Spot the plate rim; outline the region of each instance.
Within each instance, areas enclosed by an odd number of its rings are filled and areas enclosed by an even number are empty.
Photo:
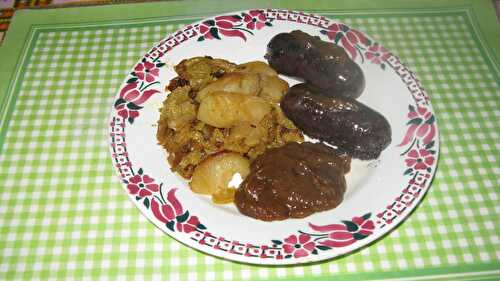
[[[384,230],[374,231],[362,239],[358,240],[354,243],[345,246],[339,247],[334,251],[321,251],[317,254],[296,258],[257,258],[216,250],[211,247],[200,247],[200,243],[185,235],[179,236],[176,232],[168,231],[158,218],[144,210],[144,206],[132,196],[123,180],[127,180],[118,165],[115,138],[120,131],[115,131],[122,124],[115,124],[118,109],[117,104],[123,90],[129,84],[130,74],[126,76],[118,89],[114,99],[115,103],[109,115],[110,125],[108,129],[108,147],[110,151],[112,164],[115,168],[115,172],[121,183],[122,188],[126,191],[129,198],[144,216],[160,230],[181,243],[206,254],[233,261],[251,264],[268,265],[287,265],[302,264],[328,260],[345,255],[365,247],[374,243],[394,230],[414,212],[429,190],[435,175],[440,154],[440,146],[439,131],[436,118],[429,98],[415,74],[393,54],[389,52],[389,56],[384,61],[395,71],[405,72],[405,77],[409,77],[410,84],[406,83],[401,75],[397,74],[408,87],[409,92],[404,92],[413,96],[417,108],[413,107],[413,112],[419,116],[419,103],[415,95],[420,95],[421,101],[425,102],[425,108],[432,116],[435,129],[432,139],[435,150],[434,162],[428,166],[432,169],[427,173],[428,177],[423,184],[419,194],[414,199],[408,210],[404,210],[391,221],[390,226]],[[301,17],[309,19],[313,18],[323,28],[335,23],[341,25],[342,21],[331,19],[312,13],[291,10],[260,8],[229,12],[209,17],[187,25],[169,34],[156,44],[133,65],[132,70],[139,64],[144,64],[145,57],[157,55],[160,59],[168,50],[168,44],[175,46],[187,41],[196,35],[200,35],[200,25],[207,21],[219,17],[223,20],[227,20],[227,16],[260,11],[265,12],[267,18],[271,12],[276,18],[281,16],[283,20],[288,21],[292,17],[292,21],[298,22]],[[187,28],[194,31],[194,35],[178,43],[176,36],[185,34]],[[411,132],[410,127],[406,133],[405,140],[411,133],[416,140],[415,132],[419,127]],[[125,129],[127,120],[123,119],[123,133]],[[167,49],[164,53],[159,47],[163,45]],[[241,37],[241,34],[233,33],[232,37]],[[171,188],[172,194],[175,199],[175,189]],[[124,105],[128,105],[129,101],[125,100]],[[409,115],[412,110],[410,104]],[[188,214],[188,218],[195,217]],[[362,222],[369,221],[370,217]],[[153,199],[149,204],[152,206]],[[204,38],[210,40],[215,38]],[[412,144],[407,152],[412,148]]]

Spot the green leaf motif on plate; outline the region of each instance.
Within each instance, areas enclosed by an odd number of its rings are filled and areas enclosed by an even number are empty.
[[[346,226],[348,231],[350,232],[354,232],[358,230],[358,228],[359,228],[357,224],[351,221],[342,221]]]
[[[408,168],[404,173],[403,175],[408,175],[412,173],[413,171],[413,169],[412,168]]]
[[[354,233],[353,236],[353,238],[357,240],[361,240],[367,237],[367,235],[363,235],[359,233]]]
[[[415,119],[410,119],[412,120],[408,121],[406,125],[414,124],[417,125],[421,124],[424,121],[420,118],[413,118]]]
[[[127,80],[128,85],[129,84],[133,83],[139,80],[138,79],[137,77],[133,77]]]
[[[428,151],[430,149],[434,146],[435,142],[435,141],[432,141],[428,143],[425,147]]]
[[[130,102],[127,104],[127,108],[131,109],[132,110],[139,110],[143,108],[142,106],[139,106],[132,102]]]
[[[172,220],[173,221],[169,221],[166,223],[166,227],[170,230],[174,232],[175,231],[174,228],[175,222]]]
[[[339,40],[340,41],[344,34],[339,32],[340,33],[337,33],[334,39],[334,43],[338,45]]]
[[[149,199],[146,197],[143,202],[144,206],[149,209],[150,203]]]
[[[183,214],[176,217],[176,219],[178,223],[182,223],[186,221],[189,217],[189,211],[185,210],[187,211]]]
[[[126,100],[122,98],[118,98],[120,99],[117,99],[114,105],[114,107],[116,107],[122,104],[126,103]]]
[[[220,40],[221,39],[218,33],[218,29],[214,27],[212,29],[211,27],[209,31],[211,35],[215,38]]]

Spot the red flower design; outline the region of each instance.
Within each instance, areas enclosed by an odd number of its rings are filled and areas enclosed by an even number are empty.
[[[143,107],[139,106],[146,101],[154,94],[159,93],[159,91],[154,89],[147,90],[141,93],[138,88],[138,81],[133,83],[129,83],[121,89],[120,93],[120,97],[115,103],[115,109],[117,110],[117,114],[123,118],[128,119],[131,123],[136,117],[140,116],[138,111]]]
[[[298,237],[295,235],[291,235],[284,240],[283,249],[286,254],[292,254],[296,258],[308,256],[315,248],[315,244],[311,239],[310,235],[302,233]]]
[[[168,204],[161,204],[163,203],[157,201],[154,197],[151,201],[151,209],[153,213],[154,216],[159,220],[164,223],[166,223],[174,219],[176,215],[172,207]]]
[[[162,204],[158,202],[153,197],[151,204],[151,208],[156,218],[165,223],[172,220],[177,216],[181,215],[183,213],[183,209],[181,205],[175,196],[175,191],[178,189],[171,189],[167,194],[167,204]]]
[[[233,16],[229,15],[230,16],[218,16],[214,18],[215,22],[215,25],[221,28],[229,29],[233,28],[235,23],[237,23],[241,21],[241,18],[237,16]]]
[[[140,95],[140,91],[137,89],[138,83],[138,82],[133,82],[135,83],[130,83],[121,89],[120,94],[120,98],[125,99],[123,100],[131,102],[135,99]]]
[[[144,80],[148,82],[149,83],[153,82],[157,76],[158,78],[159,73],[159,69],[153,63],[146,61],[142,60],[144,61],[139,63],[134,67],[134,72],[138,78],[138,79],[143,81]]]
[[[343,224],[334,224],[322,226],[318,226],[310,223],[309,225],[313,230],[321,232],[327,232],[329,239],[320,241],[319,244],[324,246],[333,247],[344,247],[352,244],[358,240],[361,240],[372,234],[375,227],[373,221],[368,219],[371,214],[367,214],[361,217],[353,217],[351,221],[343,221]]]
[[[115,107],[118,112],[118,115],[125,119],[132,120],[139,116],[139,112],[136,110],[132,110],[126,107],[126,104],[120,104]]]
[[[427,108],[418,106],[416,110],[413,106],[410,106],[408,116],[411,120],[407,123],[410,125],[403,140],[399,146],[403,146],[413,141],[415,137],[422,139],[424,145],[430,143],[434,137],[436,132],[435,119],[433,115]]]
[[[199,26],[199,31],[202,35],[203,36],[199,38],[213,39],[214,38],[211,33],[210,30],[214,24],[210,24],[210,21],[204,21],[206,22],[202,22]],[[217,28],[214,28],[214,31],[217,32]]]
[[[360,235],[367,236],[372,234],[375,227],[373,221],[368,219],[369,217],[370,216],[366,217],[366,214],[365,216],[359,217],[354,217],[352,218],[352,222],[356,224],[359,228],[356,230],[352,230],[350,231]]]
[[[127,187],[130,193],[134,195],[137,195],[141,197],[144,197],[152,195],[152,192],[158,192],[159,190],[159,186],[153,182],[155,180],[147,175],[140,175],[140,174],[132,177],[128,179],[128,183]]]
[[[192,216],[184,223],[180,223],[179,221],[176,225],[176,229],[179,231],[186,232],[184,233],[189,233],[195,230],[197,230],[196,229],[200,223],[198,218],[196,217],[198,216]]]
[[[161,201],[160,203],[156,198],[152,198],[151,203],[151,209],[153,214],[157,219],[166,224],[168,228],[172,230],[177,229],[177,231],[188,233],[193,231],[197,228],[201,226],[199,219],[195,216],[189,217],[189,211],[184,212],[182,206],[178,200],[175,195],[176,189],[171,189],[167,194],[167,201],[164,205]]]
[[[345,25],[340,23],[333,23],[325,30],[321,31],[321,33],[326,34],[330,40],[334,40],[335,44],[341,43],[353,60],[357,57],[357,53],[356,46],[359,44],[366,46],[370,45],[371,42],[367,39],[365,35],[358,30],[352,29]]]
[[[202,22],[199,26],[199,32],[203,35],[197,40],[210,39],[221,39],[219,33],[225,36],[232,37],[239,37],[246,41],[246,37],[243,32],[235,28],[235,23],[241,22],[241,17],[237,16],[218,16],[213,19]]]
[[[435,159],[431,152],[425,149],[413,149],[407,154],[408,158],[405,161],[408,167],[411,167],[417,170],[422,170],[426,169],[434,163]]]
[[[380,64],[386,60],[390,55],[387,49],[386,49],[377,43],[374,43],[373,45],[369,47],[367,51],[365,53],[366,58],[371,61],[371,62],[376,64]]]
[[[245,13],[243,19],[246,24],[247,28],[252,30],[256,29],[259,30],[265,26],[267,18],[262,10],[252,10],[247,13]]]

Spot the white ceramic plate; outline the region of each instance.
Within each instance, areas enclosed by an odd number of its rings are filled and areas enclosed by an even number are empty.
[[[109,134],[112,161],[127,193],[142,213],[159,228],[182,243],[208,254],[236,261],[259,264],[297,264],[327,259],[351,252],[381,237],[405,219],[419,202],[428,188],[435,171],[439,149],[438,130],[428,96],[413,73],[394,55],[363,33],[336,21],[312,14],[293,11],[269,9],[235,12],[207,19],[188,26],[170,35],[150,50],[133,68],[123,84],[112,107]],[[239,63],[264,59],[267,44],[274,35],[298,29],[344,47],[350,56],[361,66],[366,78],[366,88],[359,100],[383,114],[388,119],[392,129],[392,142],[376,161],[366,162],[354,160],[351,171],[347,176],[348,187],[344,200],[339,207],[304,218],[273,222],[264,222],[241,215],[233,205],[214,205],[208,197],[194,194],[183,179],[170,171],[164,149],[156,143],[156,126],[162,101],[166,98],[165,87],[176,75],[172,67],[183,59],[206,55]],[[299,81],[283,76],[292,85]]]

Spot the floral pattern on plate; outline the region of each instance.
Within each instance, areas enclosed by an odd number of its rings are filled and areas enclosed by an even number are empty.
[[[252,263],[279,264],[301,263],[335,257],[363,246],[384,234],[407,216],[428,189],[430,181],[435,171],[439,148],[439,143],[437,127],[428,96],[416,77],[396,56],[361,32],[338,22],[317,15],[301,12],[272,9],[261,10],[257,9],[213,17],[186,27],[169,36],[154,47],[136,64],[118,93],[111,115],[109,138],[112,160],[127,192],[147,217],[163,230],[175,238],[193,247],[225,258]],[[203,224],[203,214],[196,214],[184,206],[183,201],[177,198],[178,188],[159,182],[132,161],[129,153],[126,130],[132,126],[151,97],[160,93],[160,69],[165,66],[164,56],[174,48],[194,40],[200,44],[205,41],[223,41],[232,37],[246,42],[249,36],[257,36],[260,31],[274,29],[276,22],[292,22],[315,27],[318,34],[344,48],[352,59],[362,64],[367,61],[380,66],[382,70],[392,69],[408,89],[412,102],[408,107],[406,131],[402,140],[396,145],[400,150],[401,166],[407,168],[400,172],[406,179],[398,195],[381,210],[374,210],[359,216],[354,215],[349,219],[320,224],[309,222],[304,227],[277,239],[272,239],[267,243],[261,244],[248,241],[239,241],[233,237],[226,237],[210,232],[210,225]]]

